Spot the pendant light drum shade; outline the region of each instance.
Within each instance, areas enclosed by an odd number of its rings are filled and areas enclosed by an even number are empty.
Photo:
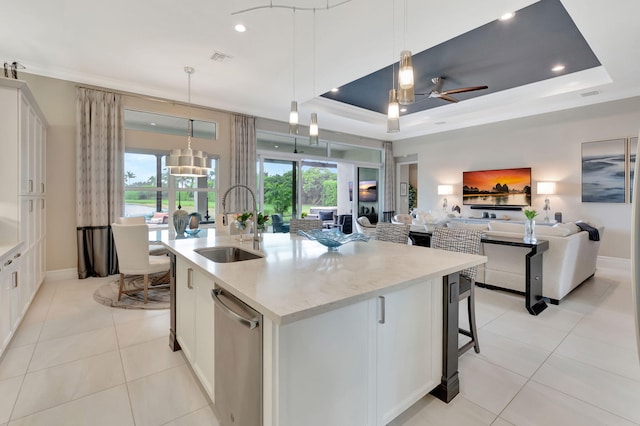
[[[166,165],[170,170],[171,175],[178,176],[203,177],[207,176],[207,156],[201,151],[197,150],[193,150],[190,148],[186,148],[182,149],[173,149],[166,160]]]

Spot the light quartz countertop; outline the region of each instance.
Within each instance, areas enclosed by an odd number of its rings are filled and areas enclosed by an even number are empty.
[[[277,324],[285,324],[326,312],[434,278],[438,278],[463,269],[486,262],[486,257],[482,256],[448,252],[429,248],[371,240],[367,242],[353,242],[340,247],[339,252],[328,252],[326,247],[317,242],[299,236],[265,233],[260,252],[264,258],[230,263],[216,263],[198,254],[193,249],[218,246],[237,246],[253,253],[251,241],[240,242],[237,236],[216,236],[212,229],[204,237],[172,240],[166,230],[160,238],[151,232],[151,239],[158,239],[171,251],[211,276],[217,285],[227,290]]]

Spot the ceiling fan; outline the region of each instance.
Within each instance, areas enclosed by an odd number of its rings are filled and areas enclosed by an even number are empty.
[[[449,95],[454,94],[487,89],[489,87],[485,85],[481,86],[474,86],[454,89],[442,91],[442,87],[445,79],[444,77],[435,77],[431,79],[435,86],[428,95],[428,98],[438,98],[447,101],[456,103],[459,100]]]

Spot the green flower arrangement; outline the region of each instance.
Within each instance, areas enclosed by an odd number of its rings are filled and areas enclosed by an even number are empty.
[[[269,216],[260,212],[258,212],[257,215],[257,224],[259,229],[264,230],[266,226],[266,222],[268,222],[269,218]]]
[[[245,230],[247,227],[247,221],[248,221],[252,218],[253,214],[250,212],[244,212],[241,214],[236,215],[236,219],[235,223],[237,228],[241,230]]]
[[[524,207],[523,212],[527,219],[532,220],[539,214],[535,210],[527,208],[525,208]]]

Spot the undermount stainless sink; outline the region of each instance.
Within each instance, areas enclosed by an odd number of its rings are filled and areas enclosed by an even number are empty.
[[[262,258],[263,256],[245,250],[241,248],[229,246],[230,247],[215,247],[196,249],[194,251],[212,261],[219,263],[228,263]]]

